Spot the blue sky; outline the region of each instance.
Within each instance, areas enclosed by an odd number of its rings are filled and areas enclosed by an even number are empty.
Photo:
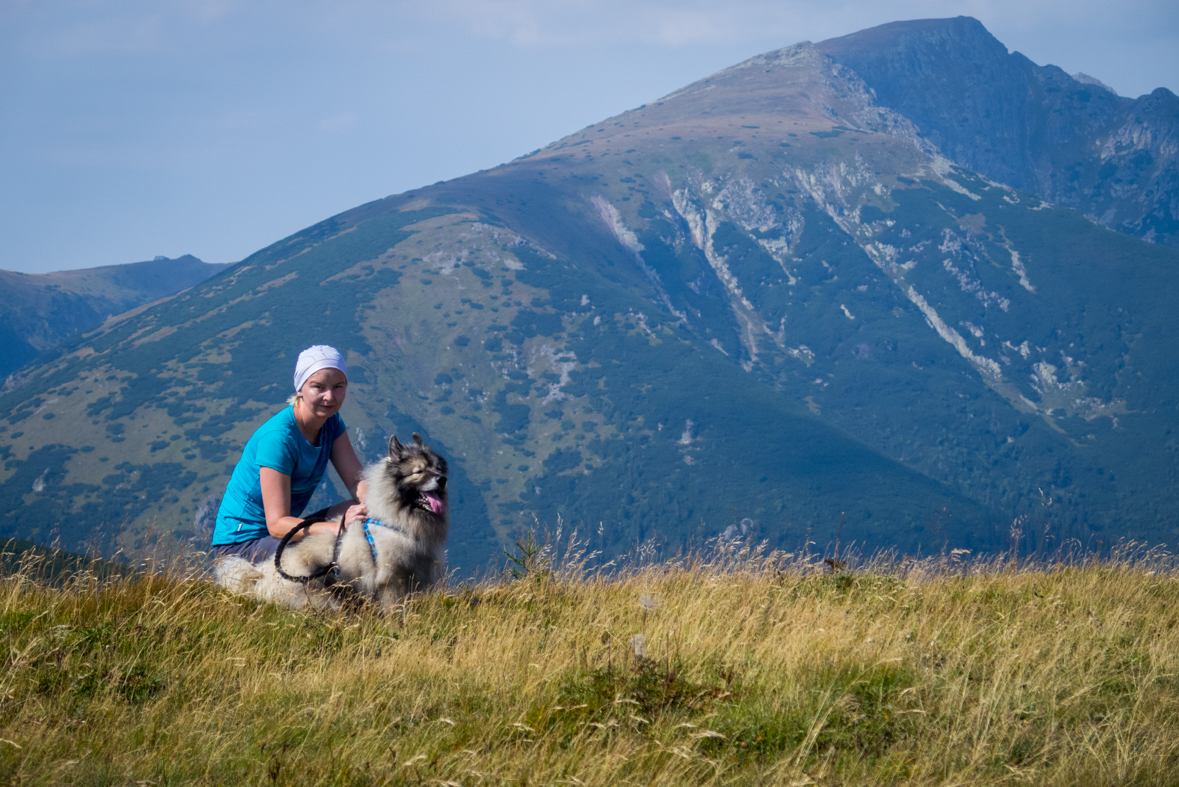
[[[963,15],[978,17],[1003,43],[1036,61],[1095,76],[1125,95],[1136,96],[1161,86],[1179,90],[1179,4],[1152,0],[1046,2],[1005,0],[881,2],[826,0],[434,0],[427,2],[356,0],[117,0],[0,0],[0,269],[37,272],[128,262],[191,253],[211,262],[233,261],[320,219],[373,199],[503,163],[596,121],[636,106],[755,54],[805,40],[819,41],[892,20]]]

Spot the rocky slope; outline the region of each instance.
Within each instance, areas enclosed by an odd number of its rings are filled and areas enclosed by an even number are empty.
[[[854,70],[873,91],[880,104],[904,115],[950,160],[997,181],[1032,192],[1049,201],[1074,207],[1105,226],[1163,244],[1179,246],[1179,97],[1163,87],[1135,99],[1121,97],[1091,77],[1067,74],[1056,66],[1039,66],[1018,52],[1011,53],[975,19],[962,17],[893,23],[820,43],[819,50]]]
[[[98,326],[104,319],[156,300],[203,281],[228,265],[205,263],[189,254],[175,259],[160,258],[145,262],[42,274],[26,274],[0,270],[0,379],[72,336]]]
[[[609,555],[658,540],[675,547],[737,532],[785,547],[832,543],[843,513],[843,541],[903,550],[1049,548],[1071,538],[1089,547],[1126,537],[1172,542],[1179,483],[1173,468],[1178,346],[1168,301],[1179,280],[1179,251],[1099,227],[1079,214],[955,165],[910,119],[882,104],[855,71],[808,43],[751,59],[642,107],[598,123],[507,165],[362,206],[265,248],[222,275],[119,321],[32,370],[23,385],[0,400],[1,487],[13,505],[0,522],[2,534],[143,549],[164,529],[199,542],[244,439],[285,400],[295,354],[310,342],[333,343],[348,354],[353,383],[344,414],[362,456],[379,457],[389,434],[420,431],[452,460],[452,563],[465,570],[484,564],[528,527],[573,528]]]

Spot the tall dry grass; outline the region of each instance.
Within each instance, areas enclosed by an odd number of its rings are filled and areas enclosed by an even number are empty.
[[[58,585],[37,578],[30,560],[0,581],[0,781],[20,784],[896,784],[1176,784],[1179,777],[1179,581],[1170,558],[1142,553],[1056,566],[958,560],[870,561],[835,573],[816,558],[723,549],[710,559],[632,567],[609,575],[584,571],[584,554],[561,561],[544,549],[524,560],[516,581],[489,581],[414,598],[387,617],[365,610],[336,614],[289,611],[237,598],[177,569],[100,580],[83,572]]]

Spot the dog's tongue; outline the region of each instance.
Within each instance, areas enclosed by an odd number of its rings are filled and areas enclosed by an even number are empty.
[[[445,505],[439,496],[432,492],[425,492],[421,495],[427,502],[432,512],[436,515],[441,514],[444,509]]]

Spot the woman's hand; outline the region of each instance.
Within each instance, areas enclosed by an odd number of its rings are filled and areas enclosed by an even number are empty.
[[[354,522],[359,522],[363,523],[368,516],[367,509],[364,504],[351,500],[338,503],[329,508],[327,514],[329,521],[312,525],[311,532],[330,532],[333,536]]]
[[[358,503],[348,507],[342,520],[342,525],[346,527],[347,525],[358,521],[363,523],[368,517],[367,507],[362,503]]]

